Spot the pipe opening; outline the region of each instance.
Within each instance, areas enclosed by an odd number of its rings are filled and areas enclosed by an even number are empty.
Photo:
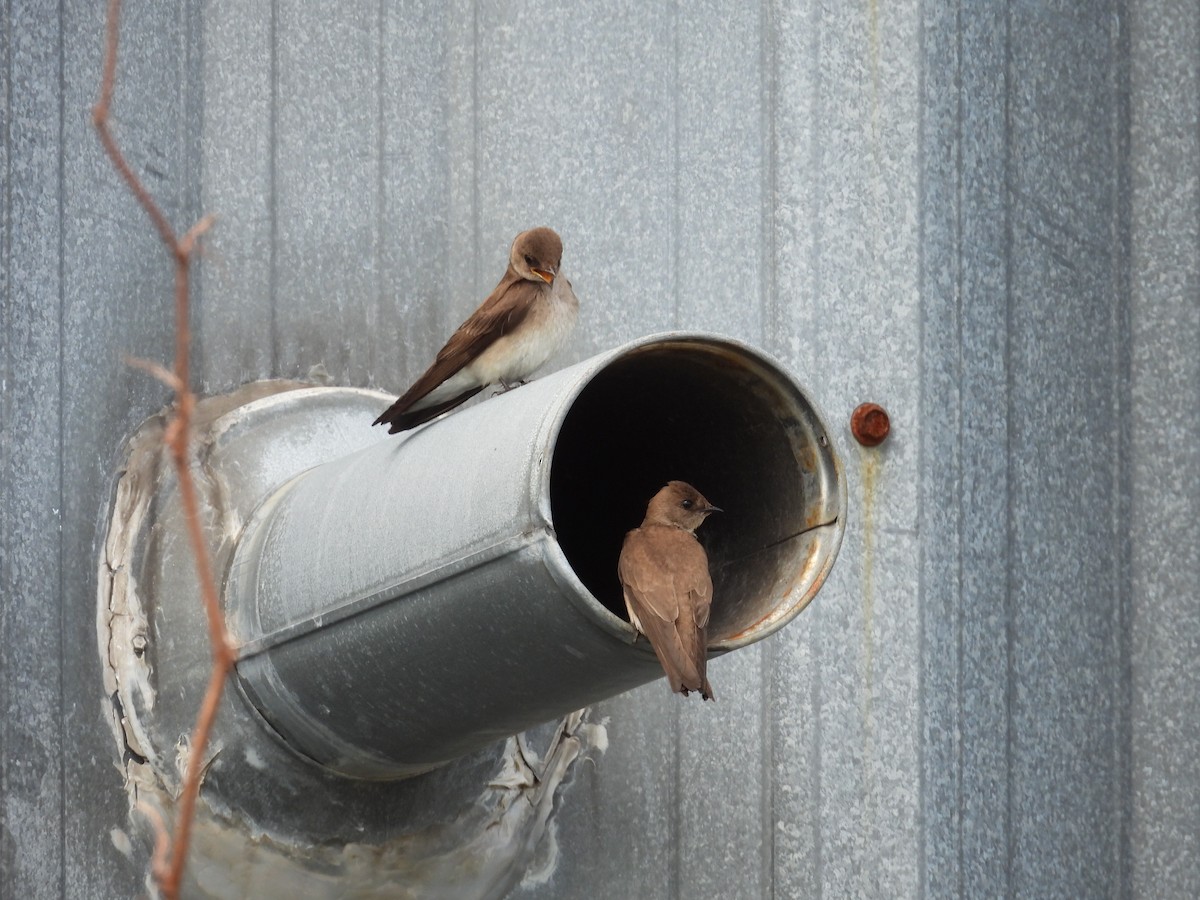
[[[616,616],[628,621],[616,572],[624,534],[641,523],[649,498],[670,479],[687,480],[724,512],[711,516],[696,533],[708,552],[715,591],[709,629],[709,643],[737,645],[775,630],[796,614],[820,565],[820,542],[812,540],[814,531],[837,528],[837,478],[820,421],[801,393],[773,367],[730,344],[681,339],[636,348],[607,365],[581,391],[563,420],[553,452],[550,487],[551,508],[557,539],[572,569],[594,597]]]

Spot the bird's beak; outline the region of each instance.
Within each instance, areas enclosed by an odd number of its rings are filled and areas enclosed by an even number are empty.
[[[548,284],[552,284],[555,277],[555,272],[550,269],[533,268],[532,272]]]
[[[717,512],[723,512],[724,510],[719,507],[709,505],[702,511],[706,514]]]

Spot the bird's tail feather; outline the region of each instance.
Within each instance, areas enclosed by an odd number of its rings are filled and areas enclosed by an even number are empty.
[[[372,424],[389,424],[389,435],[410,429],[427,422],[463,403],[482,390],[482,386],[477,386],[440,403],[418,409],[402,408],[399,400],[381,414]]]

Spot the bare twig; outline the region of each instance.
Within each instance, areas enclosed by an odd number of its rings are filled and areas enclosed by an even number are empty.
[[[109,129],[109,114],[114,88],[118,45],[120,0],[108,0],[105,59],[99,100],[93,110],[93,121],[108,157],[149,217],[175,261],[176,350],[173,374],[145,361],[132,361],[172,387],[176,395],[174,411],[165,434],[176,471],[190,545],[196,562],[213,651],[213,669],[193,731],[173,842],[156,811],[152,817],[157,837],[150,869],[163,895],[171,900],[178,898],[203,767],[203,757],[224,685],[236,657],[223,621],[189,464],[191,421],[195,398],[190,390],[189,353],[190,343],[188,282],[190,262],[198,240],[212,224],[212,216],[205,216],[179,238],[154,200],[126,161]]]
[[[174,373],[155,361],[126,355],[122,357],[124,363],[132,368],[140,369],[161,382],[176,393],[180,392],[179,383]]]

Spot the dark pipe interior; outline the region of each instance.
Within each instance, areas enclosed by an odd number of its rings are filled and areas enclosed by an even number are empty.
[[[793,536],[804,530],[806,516],[800,459],[806,437],[796,425],[795,398],[741,357],[719,347],[701,345],[645,347],[611,363],[583,389],[565,419],[554,449],[550,489],[556,537],[576,574],[593,595],[615,614],[627,619],[616,570],[624,533],[640,524],[650,497],[670,479],[689,481],[724,512],[711,516],[696,533],[707,549],[715,588],[709,640],[717,641],[743,631],[769,614],[777,599],[778,585],[786,584],[801,565]]]

